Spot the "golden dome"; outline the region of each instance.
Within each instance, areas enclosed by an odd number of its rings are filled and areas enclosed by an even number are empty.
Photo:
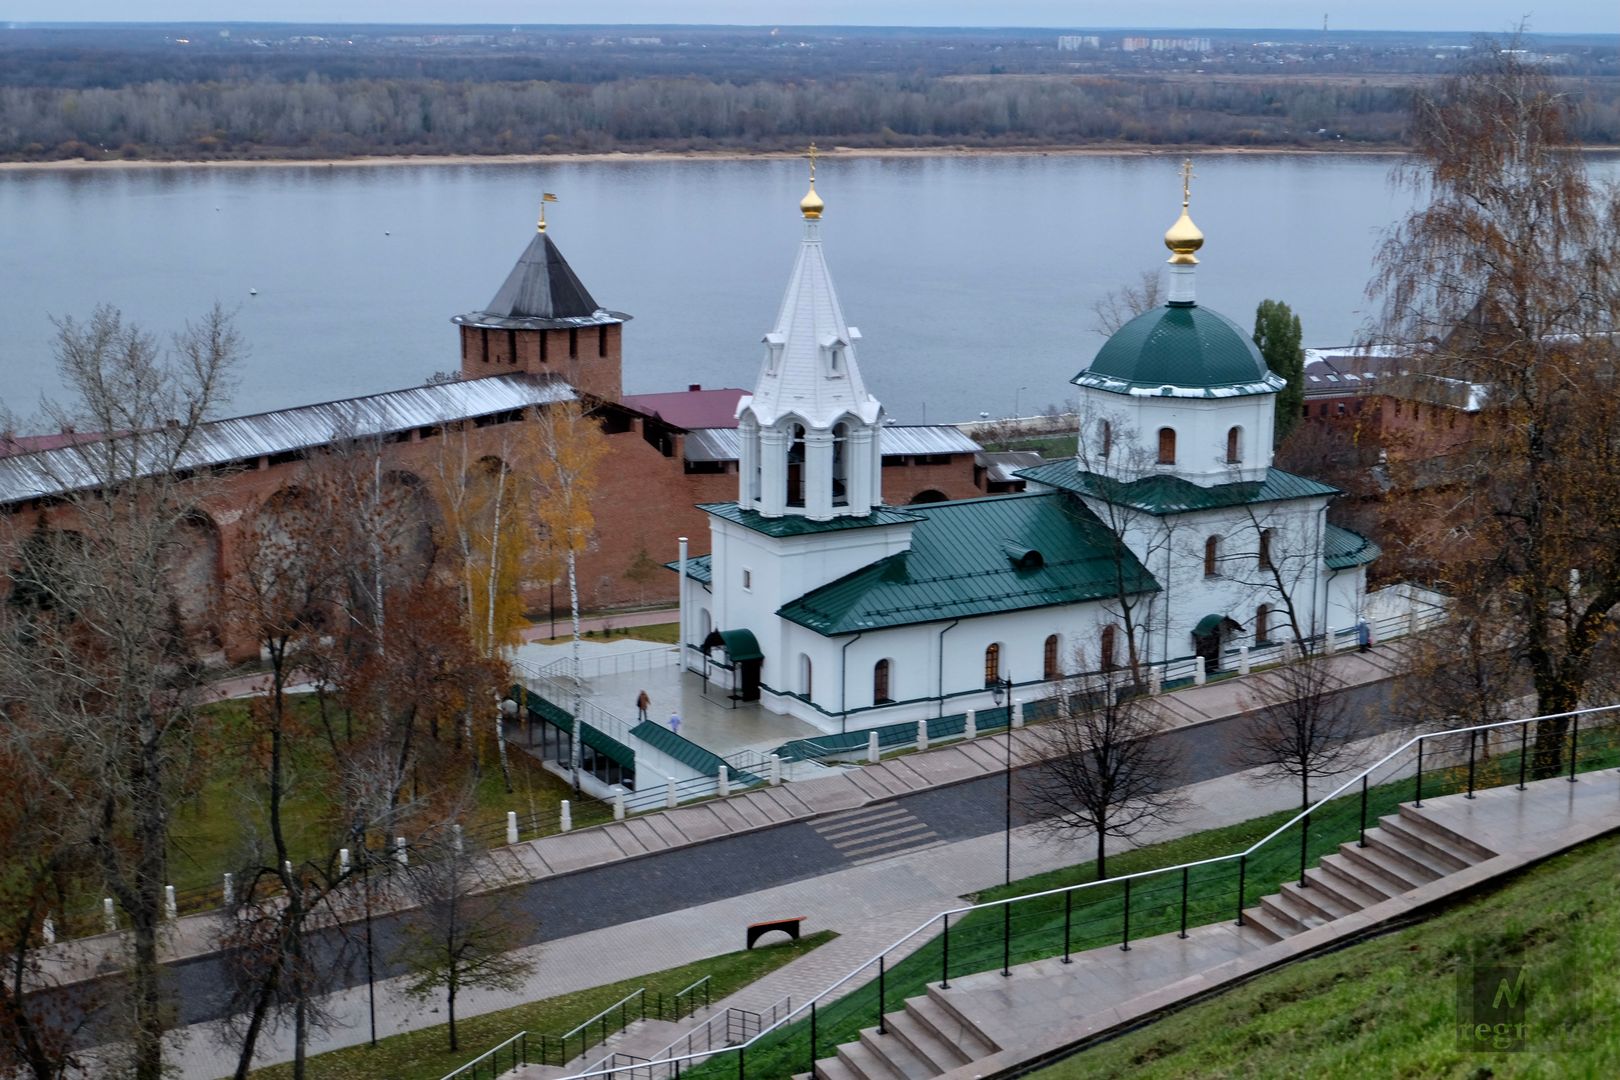
[[[825,204],[814,188],[814,183],[812,179],[810,188],[806,195],[801,199],[799,205],[804,218],[808,220],[819,220]]]
[[[1191,219],[1187,208],[1184,204],[1181,215],[1165,234],[1164,243],[1173,254],[1168,261],[1173,264],[1191,265],[1198,263],[1194,253],[1202,247],[1204,242],[1204,235]]]

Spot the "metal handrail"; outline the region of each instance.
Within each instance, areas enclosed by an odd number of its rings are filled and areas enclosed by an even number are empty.
[[[1402,754],[1426,739],[1485,731],[1620,710],[1618,703],[1537,716],[1427,732],[1412,737],[1280,827],[1241,852],[1089,882],[973,904],[937,913],[802,1004],[732,1049],[743,1051],[808,1011],[870,968],[882,964],[888,956],[944,919],[978,910],[995,908],[1053,896],[1077,893],[1087,889],[1187,870],[1202,866],[1245,859],[1277,836]],[[588,1080],[593,1077],[610,1076],[611,1072],[585,1072],[570,1075],[561,1080]],[[713,1054],[695,1055],[666,1059],[670,1062],[696,1062]]]
[[[451,1080],[466,1073],[470,1069],[474,1069],[485,1061],[512,1044],[522,1041],[526,1047],[526,1038],[529,1033],[525,1030],[511,1037],[485,1053],[445,1075],[441,1080]],[[526,1053],[522,1056],[526,1058]]]
[[[567,1040],[614,1011],[620,1009],[635,999],[645,995],[645,987],[636,990],[619,1001],[614,1003],[580,1024],[559,1038],[566,1047]]]

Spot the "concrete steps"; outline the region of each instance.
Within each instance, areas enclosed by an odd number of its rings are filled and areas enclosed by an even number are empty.
[[[1494,852],[1427,817],[1421,808],[1404,805],[1365,833],[1365,846],[1352,840],[1295,879],[1245,910],[1238,934],[1253,945],[1271,945],[1366,908],[1494,856]],[[797,1080],[929,1080],[996,1053],[1001,1049],[972,1018],[976,996],[959,988],[946,992],[931,986],[925,996],[909,999],[902,1010],[884,1016],[884,1035],[874,1027],[861,1032],[858,1041],[838,1047],[835,1056],[816,1061],[813,1074],[802,1074]],[[1080,971],[1037,962],[1023,967],[1036,978],[1049,980],[1054,998],[1065,994],[1065,979],[1075,978]],[[1006,1024],[997,1027],[987,1014],[985,1022],[1008,1038]]]

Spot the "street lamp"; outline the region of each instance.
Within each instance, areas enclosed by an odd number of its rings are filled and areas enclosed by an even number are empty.
[[[1005,868],[1004,884],[1011,886],[1011,843],[1010,838],[1012,823],[1012,743],[1013,735],[1012,712],[1014,704],[1012,697],[1013,684],[1009,676],[1003,675],[993,681],[991,688],[992,697],[996,707],[1000,709],[1005,699],[1008,711],[1006,735],[1005,773],[1005,824],[1004,828]]]

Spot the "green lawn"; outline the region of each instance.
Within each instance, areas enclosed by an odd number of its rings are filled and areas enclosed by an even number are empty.
[[[822,931],[799,940],[732,953],[684,966],[458,1021],[461,1049],[453,1053],[447,1049],[447,1030],[443,1025],[381,1039],[375,1048],[365,1045],[336,1050],[309,1059],[309,1074],[327,1080],[436,1080],[521,1031],[529,1031],[529,1061],[537,1061],[542,1031],[555,1038],[643,986],[652,1001],[661,996],[672,1009],[674,994],[707,974],[711,1000],[717,1001],[836,937],[831,931]],[[256,1070],[249,1075],[262,1080],[284,1080],[292,1075],[290,1063]]]
[[[1011,965],[1061,955],[1066,945],[1073,953],[1121,941],[1125,931],[1123,885],[1111,883],[1074,893],[1071,908],[1061,896],[1015,904],[1005,925],[1003,908],[976,911],[950,924],[948,969],[952,977],[1001,968],[1004,957]],[[1109,856],[1109,871],[1113,877],[1230,854],[1243,850],[1293,817],[1295,811],[1286,811]],[[1179,929],[1182,915],[1182,875],[1177,871],[1133,883],[1128,934],[1133,940]],[[1238,910],[1238,867],[1236,859],[1193,869],[1187,875],[1186,900],[1187,926],[1235,918]],[[1245,861],[1242,907],[1250,907],[1301,873],[1299,828],[1294,826]],[[878,1021],[878,988],[873,969],[870,982],[818,1013],[816,1054],[824,1057]],[[946,944],[939,936],[885,972],[881,1012],[894,1011],[942,977]],[[774,1076],[806,1071],[810,1058],[808,1023],[797,1023],[767,1036],[746,1053],[749,1074]],[[1357,789],[1312,816],[1307,843],[1307,862],[1312,865],[1358,835],[1361,800]],[[1093,864],[1088,862],[1014,882],[974,898],[981,901],[1028,894],[1093,880]],[[1367,826],[1415,796],[1415,780],[1405,779],[1368,789]],[[1612,766],[1619,755],[1612,730],[1582,737],[1581,770]],[[1465,768],[1427,769],[1423,781],[1424,799],[1464,790]],[[1512,783],[1517,774],[1517,755],[1501,754],[1477,767],[1478,784]],[[734,1076],[736,1060],[729,1055],[691,1071],[694,1080]]]
[[[1620,839],[1611,837],[1550,860],[1492,892],[1418,925],[1338,953],[1290,966],[1034,1074],[1046,1080],[1126,1076],[1142,1080],[1194,1077],[1468,1077],[1620,1077]],[[1477,965],[1528,966],[1527,1052],[1495,1052],[1461,1044],[1459,1034],[1468,1018],[1457,1006],[1457,978]]]

